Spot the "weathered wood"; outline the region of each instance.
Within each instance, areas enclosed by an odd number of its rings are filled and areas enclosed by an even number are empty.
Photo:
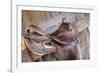
[[[89,28],[90,22],[89,17],[83,18],[82,16],[81,20],[79,20],[78,23],[77,21],[75,25],[76,25],[78,29],[77,29],[80,33],[81,31],[81,34],[78,39],[80,42],[78,45],[79,55],[80,55],[80,59],[89,59],[90,57],[90,46],[89,48],[90,44],[90,33]]]
[[[89,19],[87,18],[83,18],[85,19],[82,19],[78,21],[77,21],[75,25],[77,26],[77,30],[80,32],[85,30],[85,29],[89,27]]]

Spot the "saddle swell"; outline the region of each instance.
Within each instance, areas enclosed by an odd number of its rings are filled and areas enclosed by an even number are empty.
[[[73,41],[74,39],[78,39],[76,38],[81,34],[79,32],[74,29],[69,29],[69,25],[71,24],[65,23],[67,24],[63,23],[58,29],[59,30],[57,30],[53,33],[49,35],[52,36],[53,39],[59,43],[63,45],[66,45]]]

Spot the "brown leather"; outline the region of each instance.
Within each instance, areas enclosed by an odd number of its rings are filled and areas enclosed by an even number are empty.
[[[70,29],[69,30],[69,25],[71,25],[67,23],[63,23],[59,28],[59,29],[54,32],[55,33],[50,34],[54,40],[55,40],[61,44],[69,44],[71,41],[72,40],[76,39],[80,34],[77,30],[76,32],[74,28]]]
[[[56,51],[57,55],[57,59],[60,60],[74,60],[79,59],[78,51],[77,48],[77,44],[78,42],[77,37],[81,34],[79,32],[74,29],[75,28],[69,29],[70,26],[72,26],[68,23],[62,23],[62,24],[59,28],[58,30],[57,30],[53,33],[50,35],[52,36],[54,40],[55,40],[60,44],[56,44],[57,52]]]
[[[30,25],[26,30],[27,35],[29,32],[29,34],[32,33],[36,32],[42,35],[46,35],[46,32],[42,29],[39,27],[35,25]]]
[[[53,56],[49,58],[52,58],[50,59],[49,59],[50,61],[53,57],[54,58],[57,60],[74,60],[78,59],[78,55],[77,44],[78,43],[77,38],[80,34],[80,33],[73,28],[69,28],[71,25],[67,23],[62,23],[60,27],[59,25],[59,27],[54,33],[47,35],[45,32],[45,31],[38,27],[33,25],[29,26],[33,29],[30,33],[30,31],[28,28],[26,35],[25,34],[26,44],[27,46],[30,51],[36,54],[42,55],[40,56],[42,59],[43,60],[47,60],[48,57],[53,54]],[[51,47],[47,48],[44,46],[43,47],[43,43],[39,43],[42,45],[38,46],[37,47],[36,42],[43,42],[46,41],[50,41],[50,44],[53,46],[50,48]],[[36,37],[38,40],[39,41],[36,41]],[[35,35],[34,33],[35,31]],[[37,33],[39,34],[36,34]],[[43,37],[45,38],[42,38]]]

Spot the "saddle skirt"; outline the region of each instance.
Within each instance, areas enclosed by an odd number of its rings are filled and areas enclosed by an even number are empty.
[[[35,42],[35,41],[29,38],[25,37],[25,42],[27,46],[30,50],[32,52],[39,55],[45,55],[45,54],[49,54],[53,52],[56,52],[56,50],[55,47],[53,45],[51,45],[52,43],[51,41],[44,41],[44,42]],[[49,45],[48,43],[50,43]],[[47,45],[48,44],[48,45]]]

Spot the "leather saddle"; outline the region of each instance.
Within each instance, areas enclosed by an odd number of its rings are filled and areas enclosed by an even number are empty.
[[[80,34],[79,32],[72,27],[70,28],[71,25],[68,23],[62,23],[56,31],[48,35],[43,29],[35,25],[30,25],[27,29],[26,27],[26,32],[24,37],[26,46],[27,46],[27,50],[33,61],[35,61],[41,58],[46,61],[46,60],[50,57],[48,56],[53,54],[52,58],[51,56],[49,60],[52,60],[50,59],[55,58],[57,60],[75,60],[79,59],[79,57],[77,47],[78,42],[77,38]]]

